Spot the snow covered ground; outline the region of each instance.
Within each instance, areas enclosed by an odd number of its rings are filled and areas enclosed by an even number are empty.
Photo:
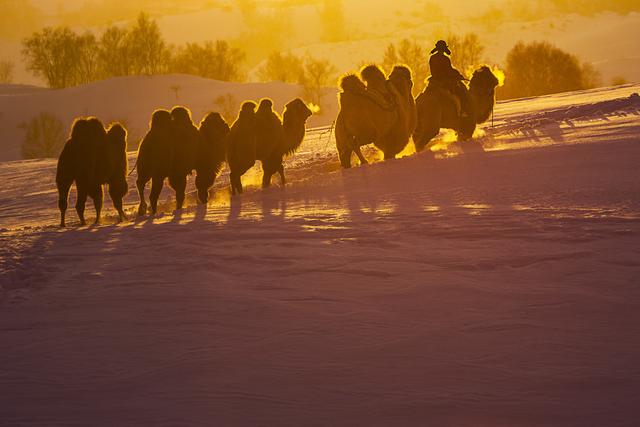
[[[502,103],[497,106],[494,125],[485,125],[478,140],[485,150],[448,143],[446,134],[431,152],[345,171],[339,170],[330,134],[323,129],[311,132],[299,154],[287,162],[291,184],[263,191],[253,186],[241,197],[229,199],[224,176],[209,207],[191,205],[180,214],[173,213],[171,192],[164,193],[163,214],[117,225],[111,215],[102,227],[78,227],[72,211],[69,230],[58,230],[52,161],[0,163],[0,344],[0,425],[426,425],[453,426],[635,426],[640,416],[640,119],[640,84]],[[132,192],[126,203],[131,212],[137,200]]]

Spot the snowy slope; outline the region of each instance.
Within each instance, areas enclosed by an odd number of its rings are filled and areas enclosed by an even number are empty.
[[[181,214],[171,213],[171,195],[167,192],[162,216],[119,224],[58,230],[51,161],[11,162],[0,165],[0,282],[4,292],[0,305],[0,425],[272,425],[635,426],[640,413],[640,286],[640,106],[637,85],[501,103],[479,141],[486,151],[440,141],[437,156],[427,153],[345,171],[340,171],[327,134],[312,132],[299,155],[289,161],[290,184],[285,189],[253,190],[231,201],[222,187],[209,207],[191,205]]]

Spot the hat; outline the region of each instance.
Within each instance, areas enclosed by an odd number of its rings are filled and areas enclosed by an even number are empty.
[[[451,56],[451,52],[448,47],[446,41],[442,40],[439,40],[436,44],[434,49],[431,51],[431,55],[437,52],[443,52]]]

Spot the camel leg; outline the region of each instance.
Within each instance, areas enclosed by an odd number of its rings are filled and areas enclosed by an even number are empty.
[[[272,177],[278,170],[278,166],[274,167],[275,162],[267,161],[262,162],[263,169],[263,173],[262,188],[268,188],[271,184]]]
[[[230,174],[230,179],[231,195],[234,196],[236,195],[236,190],[234,181],[235,179],[235,174],[233,173]]]
[[[100,224],[101,218],[101,212],[103,204],[104,195],[103,193],[103,189],[102,185],[97,185],[92,191],[91,197],[92,197],[95,210],[96,214],[96,218],[94,224],[96,225]]]
[[[60,212],[60,226],[65,228],[66,224],[65,219],[66,211],[68,207],[68,197],[72,181],[70,182],[65,181],[65,182],[58,183],[58,204]]]
[[[354,141],[353,136],[349,135],[346,130],[342,121],[339,116],[336,125],[335,133],[336,143],[336,147],[338,152],[339,158],[342,168],[347,169],[351,168],[351,156],[353,151]]]
[[[458,133],[458,141],[467,141],[472,139],[474,131],[475,131],[476,125],[472,118],[468,117],[464,117],[466,118],[461,118],[460,123],[460,130]]]
[[[123,209],[123,197],[122,192],[117,187],[110,184],[109,187],[109,194],[115,209],[118,213],[120,222],[126,221],[126,216]]]
[[[138,216],[144,216],[147,212],[147,204],[145,198],[145,189],[146,185],[149,180],[149,177],[144,177],[139,175],[136,183],[137,189],[139,196],[140,202],[138,208]]]
[[[150,197],[150,201],[152,213],[154,216],[157,212],[158,200],[164,184],[164,177],[152,177],[152,183]]]
[[[439,134],[440,130],[439,128],[433,128],[428,130],[427,130],[422,137],[418,142],[415,142],[416,151],[419,152],[425,149],[433,139],[434,138]]]
[[[203,204],[207,204],[209,197],[209,190],[213,185],[215,181],[215,174],[212,176],[207,176],[203,173],[198,173],[196,177],[195,183],[197,191],[197,197],[199,201]]]
[[[344,169],[347,169],[351,168],[351,156],[353,151],[349,149],[350,150],[347,150],[339,151],[339,157],[341,165]]]
[[[86,225],[84,214],[86,202],[88,196],[88,192],[86,187],[82,184],[77,186],[77,195],[76,206],[75,206],[77,214],[80,220],[80,224],[83,226]]]
[[[283,188],[286,184],[286,179],[284,171],[284,165],[282,164],[280,164],[278,171],[279,174],[281,179],[281,184]]]
[[[243,193],[243,189],[241,181],[241,177],[240,175],[236,173],[232,173],[230,176],[231,185],[232,189],[232,195],[238,194],[242,194]]]
[[[354,151],[357,156],[359,160],[361,165],[367,165],[368,163],[368,162],[361,151],[361,150],[360,146],[357,146],[354,150]]]
[[[184,205],[187,180],[186,175],[180,175],[178,176],[174,176],[169,179],[171,187],[175,190],[176,196],[176,210],[181,210]]]
[[[123,222],[127,220],[126,214],[125,213],[123,209],[123,201],[121,196],[120,198],[118,198],[113,201],[114,205],[115,208],[118,213],[119,217],[119,222]]]
[[[271,183],[271,179],[273,175],[274,172],[265,170],[263,173],[262,188],[264,189],[270,187]]]

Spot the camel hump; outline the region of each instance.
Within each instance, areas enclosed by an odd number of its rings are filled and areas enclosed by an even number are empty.
[[[386,76],[382,69],[376,65],[368,65],[362,69],[360,74],[362,78],[366,83],[368,88],[379,88],[384,87],[386,80]]]
[[[366,89],[364,82],[357,76],[353,74],[350,74],[343,77],[340,82],[340,86],[343,92],[360,93],[364,92]]]
[[[126,140],[127,136],[127,131],[122,124],[118,123],[114,123],[110,125],[107,134],[108,142],[114,143]]]

